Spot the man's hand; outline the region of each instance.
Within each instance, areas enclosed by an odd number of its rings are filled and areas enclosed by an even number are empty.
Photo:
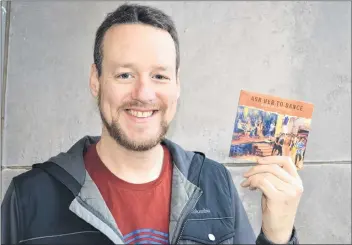
[[[303,186],[302,181],[293,162],[290,157],[280,156],[270,156],[257,159],[258,164],[245,173],[244,176],[247,179],[240,185],[243,187],[248,187],[251,189],[259,189],[263,192],[262,199],[262,229],[265,235],[271,242],[279,244],[286,243],[288,242],[292,233],[295,218],[297,210],[303,190]]]

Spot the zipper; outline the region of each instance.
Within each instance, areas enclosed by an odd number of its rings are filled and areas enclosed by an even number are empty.
[[[108,226],[110,227],[120,240],[124,243],[124,240],[122,234],[114,227],[103,217],[98,213],[89,205],[83,200],[79,197],[80,196],[76,197],[76,198],[79,204],[82,205],[85,209],[98,218],[102,222]],[[101,230],[100,232],[102,232]]]
[[[186,208],[188,205],[188,210],[184,212],[182,216],[180,218],[179,223],[182,223],[181,230],[178,236],[175,244],[179,244],[178,243],[183,232],[185,227],[185,223],[187,222],[184,222],[188,215],[194,210],[195,206],[198,202],[202,194],[202,191],[198,188],[193,192],[192,196],[189,201],[187,205],[186,203]],[[177,232],[174,233],[177,234]]]
[[[178,244],[181,237],[183,233],[185,226],[185,224],[187,221],[183,224],[182,229],[177,240],[176,244]]]

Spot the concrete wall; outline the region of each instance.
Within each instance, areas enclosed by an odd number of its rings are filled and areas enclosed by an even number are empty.
[[[215,160],[229,165],[254,228],[258,233],[260,226],[260,193],[245,191],[239,186],[241,175],[248,167],[239,166],[238,162],[227,158],[240,88],[311,102],[315,104],[312,128],[309,139],[305,168],[300,172],[305,186],[305,191],[297,217],[297,227],[302,243],[351,243],[351,49],[351,2],[189,2],[150,2],[149,4],[163,9],[174,18],[179,32],[181,45],[181,71],[182,92],[179,110],[169,134],[170,138],[188,149],[202,151]],[[92,52],[95,30],[106,15],[122,2],[21,2],[13,1],[11,11],[9,61],[6,93],[4,139],[2,163],[3,167],[3,192],[7,187],[9,180],[35,162],[40,162],[61,151],[65,151],[78,139],[87,134],[100,134],[99,116],[88,90],[89,67],[92,61]]]

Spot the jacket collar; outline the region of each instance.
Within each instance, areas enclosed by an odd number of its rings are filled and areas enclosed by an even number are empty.
[[[84,164],[84,155],[90,145],[95,144],[100,140],[100,136],[85,136],[75,143],[67,152],[58,154],[58,155],[49,159],[49,161],[57,164],[67,171],[69,173],[82,185],[84,184],[86,174]],[[188,174],[189,168],[195,153],[190,151],[186,151],[178,145],[170,140],[165,139],[160,143],[166,146],[169,150],[173,160],[173,162],[182,174],[187,178]]]
[[[73,200],[69,207],[72,212],[105,234],[109,239],[115,243],[123,243],[123,237],[112,215],[104,201],[97,187],[90,177],[84,166],[84,154],[90,145],[97,143],[101,137],[85,136],[75,144],[65,153],[62,153],[48,160],[59,165],[75,178],[82,186],[81,190],[77,197]],[[171,205],[169,231],[169,243],[175,243],[181,231],[181,227],[188,214],[193,208],[202,194],[202,190],[187,179],[190,166],[195,154],[194,152],[185,151],[181,147],[169,140],[164,139],[161,143],[165,145],[170,151],[174,163],[172,182]]]

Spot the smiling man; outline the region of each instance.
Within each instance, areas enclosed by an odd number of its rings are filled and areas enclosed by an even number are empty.
[[[21,243],[26,244],[135,244],[249,244],[298,243],[294,226],[294,221],[303,187],[293,163],[288,157],[271,157],[258,159],[258,165],[249,169],[242,184],[243,188],[258,189],[262,191],[262,228],[259,236],[255,236],[229,172],[223,165],[209,159],[203,153],[187,151],[175,143],[165,138],[168,127],[175,114],[180,92],[179,67],[180,62],[179,43],[175,27],[171,19],[160,10],[145,6],[124,4],[108,16],[97,30],[94,51],[94,63],[91,67],[90,88],[92,95],[96,98],[102,121],[102,134],[98,137],[83,137],[67,152],[59,154],[40,164],[35,164],[31,170],[14,178],[2,202],[2,243],[7,244]]]

